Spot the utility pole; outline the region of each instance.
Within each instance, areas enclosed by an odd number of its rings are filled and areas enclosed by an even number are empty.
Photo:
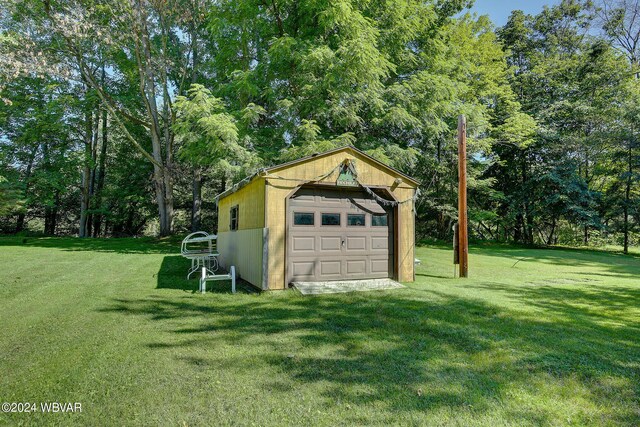
[[[464,115],[460,115],[458,122],[458,163],[459,167],[458,212],[458,245],[459,277],[468,277],[468,246],[467,191],[466,148],[466,119]]]

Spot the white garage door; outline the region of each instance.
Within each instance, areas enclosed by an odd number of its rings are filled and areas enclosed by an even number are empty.
[[[351,279],[380,278],[391,277],[393,272],[393,227],[392,208],[385,209],[374,199],[361,189],[304,187],[289,199],[287,218],[287,264],[288,282],[297,281],[327,281]]]

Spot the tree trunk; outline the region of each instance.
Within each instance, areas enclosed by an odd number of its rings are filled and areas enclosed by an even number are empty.
[[[526,224],[525,230],[526,234],[526,243],[531,246],[534,242],[534,230],[535,226],[529,203],[526,203],[526,220],[525,224]]]
[[[169,83],[167,69],[170,67],[167,61],[168,53],[168,29],[165,23],[162,23],[163,45],[163,66],[161,70],[161,77],[163,92],[164,137],[165,147],[165,189],[166,207],[168,219],[168,225],[165,236],[172,233],[172,221],[174,213],[173,186],[173,151],[174,135],[172,127],[174,113],[171,110],[171,97],[169,91]]]
[[[199,64],[199,58],[198,41],[195,22],[192,22],[191,27],[190,25],[191,35],[190,33],[191,39],[192,61],[192,67],[191,84],[194,84],[198,82],[199,74],[198,70]]]
[[[17,216],[15,232],[18,233],[19,233],[24,230],[25,217],[26,217],[25,213],[24,212],[20,212]]]
[[[35,158],[39,145],[33,147],[29,157],[29,163],[28,163],[24,178],[25,191],[25,195],[27,194],[29,187],[29,183],[32,171]],[[18,214],[16,224],[16,234],[24,230],[24,226],[26,213],[23,211]]]
[[[192,186],[193,201],[192,205],[191,226],[191,232],[199,231],[201,228],[201,216],[202,194],[202,185],[203,181],[202,176],[202,172],[200,168],[196,167],[194,171],[194,174]]]
[[[588,225],[584,225],[583,236],[583,243],[586,247],[588,245],[589,241],[589,227]]]
[[[93,125],[92,132],[91,153],[90,175],[89,180],[89,207],[94,206],[94,197],[96,180],[97,164],[97,151],[99,134],[100,118],[101,117],[100,110],[100,103],[96,101],[95,105]],[[87,214],[86,229],[86,237],[92,237],[93,215],[90,209]]]
[[[50,235],[55,235],[55,233],[57,222],[57,217],[59,202],[60,191],[56,190],[54,197],[54,201],[53,206],[45,206],[45,223],[44,230],[45,234]]]
[[[136,39],[137,58],[140,75],[140,89],[150,121],[150,130],[152,146],[152,154],[154,161],[154,185],[159,214],[159,235],[164,236],[170,235],[172,230],[173,205],[171,151],[170,141],[165,140],[166,146],[166,161],[163,162],[162,147],[162,134],[156,97],[155,84],[156,84],[154,72],[155,67],[152,60],[151,49],[146,22],[147,17],[143,15],[141,2],[137,1],[136,6],[138,32],[139,39]],[[165,118],[165,139],[170,127],[170,118],[167,114]]]
[[[195,167],[192,185],[192,203],[191,226],[191,232],[199,231],[201,228],[201,217],[202,195],[202,186],[203,182],[202,171],[201,167]],[[190,28],[191,32],[192,66],[191,85],[197,83],[198,79],[198,63],[199,59],[196,26],[193,22]]]
[[[81,196],[80,213],[79,232],[78,234],[80,238],[87,237],[87,225],[88,221],[87,212],[89,208],[89,200],[90,196],[89,192],[90,184],[90,171],[92,151],[92,143],[93,139],[92,134],[92,116],[91,111],[87,110],[85,113],[85,133],[84,137],[85,155],[82,172]]]
[[[54,220],[55,214],[52,213],[54,212],[53,207],[49,206],[45,206],[45,216],[44,231],[45,235],[54,235],[55,231],[55,218]]]
[[[101,149],[98,164],[98,171],[95,192],[94,202],[95,206],[101,208],[102,206],[102,191],[104,186],[105,176],[106,157],[108,140],[108,129],[107,124],[108,114],[106,109],[103,109],[102,116],[102,138]],[[94,216],[93,231],[93,237],[99,237],[102,223],[102,213],[96,213]]]
[[[552,220],[552,223],[550,232],[547,239],[547,244],[548,246],[552,245],[554,241],[554,237],[557,223],[556,220],[555,216]]]
[[[172,210],[171,202],[167,199],[166,194],[165,176],[163,170],[154,164],[154,180],[156,196],[156,201],[158,206],[159,216],[159,224],[160,228],[159,232],[160,236],[166,236],[171,234]]]
[[[523,232],[522,233],[523,227],[523,223],[524,223],[522,214],[518,213],[516,216],[516,222],[515,224],[513,237],[515,242],[520,243],[524,243]]]
[[[136,209],[135,204],[130,207],[130,208],[127,215],[127,219],[125,223],[124,230],[127,236],[131,236],[135,235],[134,225],[133,227]]]
[[[591,178],[589,174],[590,166],[589,156],[589,152],[587,148],[585,148],[584,177],[586,182],[589,188],[591,188]],[[587,247],[589,240],[589,227],[586,223],[583,228],[583,244]],[[585,132],[585,137],[588,138],[591,133],[590,131]]]
[[[524,243],[529,244],[533,244],[534,238],[533,239],[534,224],[531,206],[530,203],[529,198],[527,193],[525,193],[523,202],[524,216],[522,223],[523,227],[523,233]],[[522,168],[522,183],[523,187],[527,185],[528,180],[527,159],[526,153],[523,153]]]
[[[628,152],[627,158],[628,164],[627,173],[627,177],[625,185],[625,194],[623,210],[624,222],[623,229],[624,235],[623,250],[624,254],[628,254],[629,242],[629,210],[631,191],[633,167],[632,144],[630,140],[628,143]]]
[[[479,226],[487,232],[492,240],[496,240],[496,237],[493,231],[488,227],[481,221],[478,221]],[[480,230],[482,229],[478,228],[479,231],[482,231]],[[484,233],[481,234],[484,236]]]

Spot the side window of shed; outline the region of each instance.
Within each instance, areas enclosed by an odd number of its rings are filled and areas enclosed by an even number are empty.
[[[238,205],[231,207],[230,212],[230,230],[238,230],[239,210],[239,209]]]

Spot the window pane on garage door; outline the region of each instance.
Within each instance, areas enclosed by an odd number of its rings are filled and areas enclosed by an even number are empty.
[[[322,216],[322,225],[325,226],[339,226],[340,224],[340,214],[338,213],[323,213]]]
[[[295,212],[294,215],[294,225],[300,225],[307,226],[314,225],[314,213],[309,213]]]
[[[352,226],[365,226],[365,218],[366,218],[365,214],[348,214],[347,221],[347,225]]]

